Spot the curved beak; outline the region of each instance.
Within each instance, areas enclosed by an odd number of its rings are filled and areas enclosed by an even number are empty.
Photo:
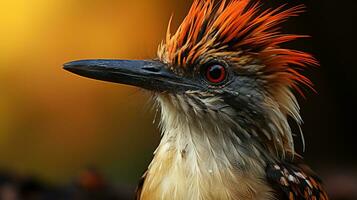
[[[173,91],[177,92],[180,91],[193,90],[199,88],[191,80],[178,75],[166,68],[166,65],[159,61],[149,60],[82,60],[78,61],[75,61],[64,64],[64,69],[73,73],[86,77],[94,79],[118,83],[136,86],[146,89],[156,91]]]

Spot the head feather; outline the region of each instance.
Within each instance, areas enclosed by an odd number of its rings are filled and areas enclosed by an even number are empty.
[[[203,62],[212,58],[222,57],[241,66],[250,62],[258,62],[263,68],[259,71],[271,86],[283,85],[295,88],[300,83],[311,86],[311,82],[298,72],[300,69],[310,65],[318,65],[317,61],[309,54],[294,50],[281,48],[280,44],[307,36],[280,33],[280,27],[281,23],[285,22],[289,17],[296,16],[304,10],[304,6],[301,5],[286,9],[284,5],[274,9],[269,9],[262,11],[259,6],[259,2],[253,3],[249,0],[224,0],[217,2],[214,0],[194,0],[192,7],[175,34],[171,35],[169,24],[166,40],[159,48],[158,55],[161,60],[175,68],[186,68]]]

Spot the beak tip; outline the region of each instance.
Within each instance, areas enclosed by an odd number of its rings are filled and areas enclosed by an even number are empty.
[[[71,62],[70,62],[63,64],[62,68],[67,71],[72,72],[72,73],[76,71],[77,68],[81,66],[82,65],[77,64],[79,63],[75,61]]]
[[[63,69],[66,69],[71,67],[73,62],[67,62],[63,64]]]
[[[69,71],[71,67],[70,68],[70,64],[69,66],[67,63],[63,65],[62,69],[67,70],[65,71]]]

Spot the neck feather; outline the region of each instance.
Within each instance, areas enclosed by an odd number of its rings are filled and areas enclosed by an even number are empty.
[[[238,167],[245,168],[254,160],[255,164],[264,165],[265,159],[263,153],[265,152],[256,140],[252,139],[251,136],[246,135],[242,137],[245,133],[237,133],[236,124],[227,116],[218,112],[207,110],[205,114],[199,114],[198,111],[194,111],[195,108],[188,106],[183,98],[179,96],[172,96],[161,96],[158,98],[161,108],[161,127],[163,134],[160,146],[165,145],[177,150],[179,156],[184,157],[188,155],[194,156],[202,161],[219,158],[222,162],[210,167],[219,168],[223,165],[226,167]],[[194,114],[194,116],[190,115],[189,113]]]

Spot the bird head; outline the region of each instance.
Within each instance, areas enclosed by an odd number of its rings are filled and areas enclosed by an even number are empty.
[[[304,6],[298,6],[286,9],[282,6],[275,9],[261,10],[258,3],[253,3],[249,0],[231,0],[227,1],[201,0],[195,0],[187,16],[174,34],[170,34],[170,24],[167,33],[166,38],[159,47],[157,58],[152,60],[88,60],[76,61],[65,64],[64,69],[86,77],[107,81],[137,86],[152,91],[157,100],[162,108],[162,118],[167,121],[171,121],[171,126],[179,122],[193,124],[213,123],[217,129],[228,129],[240,138],[258,141],[270,150],[280,153],[295,150],[292,135],[288,121],[289,116],[300,124],[299,107],[293,89],[299,90],[299,85],[311,86],[310,81],[300,74],[301,70],[310,65],[316,65],[317,61],[310,55],[306,53],[281,47],[280,44],[306,36],[286,34],[281,33],[280,25],[290,17],[295,16],[303,11]]]

